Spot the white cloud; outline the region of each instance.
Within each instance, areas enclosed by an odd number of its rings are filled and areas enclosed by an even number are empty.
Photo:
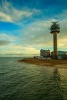
[[[0,33],[0,40],[7,40],[11,42],[12,42],[18,39],[19,38],[13,35],[9,35],[4,33]]]
[[[18,44],[18,42],[20,38],[12,35],[8,35],[4,33],[1,33],[0,36],[0,54],[39,54],[39,50],[35,48],[32,46],[26,46]]]
[[[50,35],[50,30],[47,28],[50,28],[51,24],[51,22],[56,21],[55,19],[51,19],[47,21],[43,20],[34,22],[30,24],[26,27],[25,28],[23,31],[24,35],[23,34],[21,38],[22,44],[29,46],[31,46],[41,49],[42,48],[46,49],[50,48],[48,49],[52,48],[53,50],[53,37],[51,33]],[[64,19],[59,22],[60,24],[60,33],[58,35],[58,49],[60,49],[62,47],[66,49],[67,47],[67,20]]]
[[[62,48],[67,48],[67,37],[64,37],[58,40],[58,46]]]
[[[23,37],[20,38],[24,37],[22,41],[22,43],[27,44],[25,45],[30,45],[34,47],[41,47],[39,48],[44,47],[44,48],[47,47],[52,46],[52,41],[51,43],[52,39],[52,35],[50,34],[50,30],[47,28],[50,28],[50,25],[52,21],[55,21],[55,19],[50,19],[52,20],[46,21],[44,20],[35,22],[27,26],[27,28],[25,28],[23,32],[25,34],[21,36]]]
[[[14,8],[12,4],[6,1],[5,0],[2,4],[2,6],[0,6],[0,21],[11,22],[18,22],[22,19],[24,18],[31,17],[35,14],[41,13],[40,12],[40,10],[35,9],[31,9],[27,8],[19,10],[20,9]]]
[[[64,19],[60,21],[60,33],[58,35],[58,46],[59,50],[62,49],[63,51],[63,49],[67,50],[67,20],[65,19]]]
[[[30,24],[26,27],[25,28],[23,31],[19,31],[22,33],[22,36],[17,37],[12,35],[8,35],[4,33],[2,33],[0,34],[0,38],[3,40],[7,40],[11,42],[10,44],[6,45],[0,46],[0,53],[3,54],[3,53],[6,54],[11,54],[9,53],[14,54],[14,53],[16,54],[20,53],[25,54],[39,54],[39,50],[42,48],[46,49],[50,49],[50,47],[52,51],[53,47],[53,37],[51,33],[50,35],[50,30],[47,28],[50,28],[51,22],[56,21],[55,19],[52,19],[47,21],[43,20],[34,22]],[[67,21],[65,20],[63,20],[59,22],[60,24],[60,30],[61,30],[59,34],[58,35],[58,50],[67,50],[67,27],[66,29]],[[23,43],[18,43],[18,41],[19,40]]]
[[[17,53],[29,54],[29,53],[31,54],[36,53],[38,54],[40,49],[42,48],[47,49],[53,48],[53,37],[51,33],[50,35],[50,30],[47,28],[50,28],[51,24],[51,22],[56,21],[56,19],[50,19],[47,21],[48,20],[44,20],[40,19],[42,20],[36,21],[31,23],[20,31],[19,29],[19,31],[20,33],[18,34],[22,34],[22,35],[18,37],[19,36],[8,35],[4,33],[0,33],[0,36],[1,40],[6,40],[10,41],[10,45],[2,46],[0,46],[0,53],[4,54],[7,53],[16,54]],[[1,6],[0,9],[0,21],[17,22],[21,21],[21,19],[28,17],[28,18],[34,16],[32,15],[36,14],[40,13],[40,10],[34,9],[25,8],[21,10],[19,10],[13,7],[12,4],[11,4],[7,2],[3,2],[2,8]],[[61,21],[61,18],[59,22],[60,24],[60,33],[58,35],[58,47],[59,51],[60,49],[64,50],[63,49],[67,50],[67,21],[66,14],[67,16],[67,11],[64,11],[62,14],[58,15],[59,18],[64,17]],[[20,44],[22,45],[19,45],[18,40],[22,41],[21,42]]]
[[[39,50],[38,50],[35,48],[31,47],[27,47],[20,45],[11,44],[6,46],[1,46],[0,50],[0,54],[39,54]]]
[[[0,12],[0,19],[1,21],[5,21],[12,22],[12,20],[11,16],[6,14],[2,12]]]

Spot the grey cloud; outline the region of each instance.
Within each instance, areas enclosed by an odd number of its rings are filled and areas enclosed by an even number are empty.
[[[4,40],[0,40],[0,46],[9,44],[10,42],[11,41]]]

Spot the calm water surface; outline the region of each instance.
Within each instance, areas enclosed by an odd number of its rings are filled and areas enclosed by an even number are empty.
[[[18,58],[18,57],[16,58],[12,57],[14,58],[1,57],[0,60],[0,100],[67,100],[67,69],[61,68],[57,69],[52,67],[40,66],[31,64],[19,63],[16,61],[23,58]]]

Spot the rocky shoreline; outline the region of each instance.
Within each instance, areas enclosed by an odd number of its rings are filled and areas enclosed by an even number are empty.
[[[59,60],[49,59],[43,59],[45,60],[41,59],[30,58],[26,58],[24,59],[18,60],[18,62],[23,63],[21,62],[32,64],[44,66],[56,67],[61,68],[67,68],[67,60],[63,60],[57,59]]]

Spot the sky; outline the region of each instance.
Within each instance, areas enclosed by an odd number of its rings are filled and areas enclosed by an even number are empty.
[[[40,49],[51,49],[49,50],[53,51],[53,36],[54,35],[50,34],[50,30],[49,30],[52,23],[53,22],[57,20],[60,26],[60,33],[58,33],[58,51],[67,51],[67,0],[0,0],[0,54],[38,54],[40,53]]]

